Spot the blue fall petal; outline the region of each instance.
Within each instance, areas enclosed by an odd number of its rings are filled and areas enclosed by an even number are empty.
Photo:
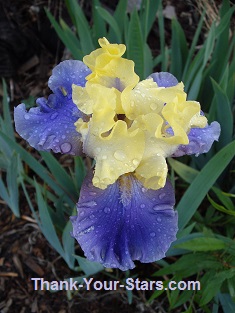
[[[179,145],[177,149],[172,156],[174,157],[178,157],[182,156],[186,154],[189,155],[194,154],[197,156],[203,153],[207,153],[210,149],[214,141],[218,141],[219,135],[220,137],[220,132],[221,128],[219,123],[215,121],[208,125],[204,128],[192,128],[189,133],[188,136],[189,140],[189,144],[187,145]]]
[[[16,130],[22,138],[28,141],[31,146],[38,150],[49,151],[51,150],[55,152],[66,153],[74,155],[79,155],[82,151],[81,147],[80,136],[75,127],[74,124],[83,115],[72,101],[72,91],[71,86],[73,82],[84,87],[85,83],[85,78],[90,72],[88,68],[80,61],[69,60],[62,62],[53,69],[52,75],[49,80],[49,86],[54,93],[49,96],[48,99],[42,98],[37,99],[38,107],[32,108],[27,112],[24,104],[22,103],[14,109],[14,118]]]
[[[178,84],[178,80],[170,73],[166,72],[155,72],[157,73],[153,73],[147,78],[152,78],[154,82],[156,82],[159,87],[172,87],[177,85]]]
[[[81,189],[80,198],[77,205],[78,215],[71,218],[73,226],[73,235],[79,243],[84,251],[86,257],[90,260],[102,263],[105,267],[114,268],[118,268],[124,271],[135,267],[133,260],[138,260],[144,263],[152,262],[163,258],[171,243],[176,239],[177,225],[177,213],[173,209],[175,201],[173,188],[169,182],[166,183],[165,187],[159,190],[146,190],[137,179],[131,174],[121,176],[118,181],[103,190],[97,188],[92,185],[92,174],[90,173],[86,178]]]
[[[72,84],[75,84],[84,87],[86,82],[86,76],[88,76],[91,72],[89,68],[81,61],[75,60],[65,60],[56,66],[52,71],[52,75],[49,79],[48,84],[49,88],[53,91],[54,94],[61,95],[65,92],[71,100],[72,94]],[[63,88],[63,90],[60,89]]]

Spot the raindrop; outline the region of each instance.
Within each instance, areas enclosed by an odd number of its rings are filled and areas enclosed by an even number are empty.
[[[89,192],[89,195],[94,196],[96,196],[97,193],[95,192],[91,192],[93,191]]]
[[[71,151],[72,147],[72,145],[70,143],[66,142],[64,143],[60,146],[61,150],[63,153],[67,153]]]
[[[133,159],[132,162],[136,167],[139,163],[140,162],[136,159]]]
[[[164,198],[166,194],[165,193],[161,193],[159,196],[159,198],[160,200]]]
[[[161,222],[161,218],[159,216],[157,219],[158,222]]]
[[[155,237],[156,235],[156,233],[155,232],[151,232],[150,235],[151,237]]]
[[[109,207],[105,207],[104,210],[104,211],[106,214],[110,213],[110,208]]]
[[[95,152],[98,153],[102,152],[101,151],[101,149],[102,148],[99,147],[95,148]]]
[[[82,205],[88,207],[92,207],[97,205],[98,204],[94,201],[90,201],[90,202],[83,203]]]
[[[54,120],[58,115],[58,113],[53,113],[50,118],[52,120]]]
[[[24,117],[27,121],[30,117],[29,114],[25,114]]]
[[[87,234],[94,230],[94,226],[91,226],[89,227],[83,231],[79,232],[77,235],[81,236],[82,235]]]
[[[94,216],[96,215],[92,214],[90,215],[90,219],[94,219],[96,217]]]
[[[142,209],[145,208],[145,204],[141,204],[140,206]]]
[[[117,150],[114,154],[115,159],[120,160],[118,161],[123,161],[126,157],[126,155],[123,151],[119,150]]]
[[[64,135],[62,135],[62,139],[65,139],[67,137]]]

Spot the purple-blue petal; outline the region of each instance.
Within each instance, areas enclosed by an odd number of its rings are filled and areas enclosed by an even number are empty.
[[[204,128],[192,128],[189,133],[188,136],[189,140],[189,144],[187,145],[179,145],[178,149],[174,152],[173,157],[179,157],[185,155],[185,154],[190,155],[194,154],[197,156],[203,153],[207,153],[210,149],[214,141],[218,141],[218,139],[220,135],[221,128],[219,123],[215,121],[208,125]]]
[[[77,207],[78,215],[71,218],[73,226],[73,235],[79,243],[84,251],[86,257],[90,260],[102,263],[105,267],[114,268],[118,268],[124,271],[135,267],[133,260],[138,260],[144,263],[152,262],[163,258],[171,243],[176,239],[177,225],[177,213],[173,209],[175,201],[173,188],[169,182],[166,183],[165,187],[159,190],[146,190],[137,179],[131,174],[121,176],[118,181],[103,190],[97,188],[92,185],[92,174],[90,173],[85,179],[81,190],[80,197]]]
[[[55,95],[51,95],[48,101],[44,98],[39,98],[37,102],[40,107],[31,108],[28,113],[23,103],[17,106],[14,110],[14,115],[15,127],[20,136],[26,140],[33,147],[38,150],[49,151],[51,150],[55,152],[65,153],[75,155],[81,154],[82,150],[80,136],[76,130],[74,124],[81,115],[79,111],[72,101],[65,97],[63,105],[53,104],[58,107],[55,110],[48,105],[49,100],[56,102],[57,99]]]
[[[84,114],[78,110],[77,106],[72,101],[72,84],[75,83],[77,85],[84,86],[86,82],[85,77],[91,72],[83,62],[74,60],[67,60],[62,62],[53,69],[52,75],[49,79],[48,85],[54,94],[49,95],[48,99],[42,98],[38,98],[36,102],[39,107],[32,108],[27,112],[23,103],[17,106],[14,111],[14,117],[16,130],[22,138],[28,141],[31,146],[38,150],[49,151],[79,155],[82,151],[80,136],[75,127],[74,124],[80,117],[84,117]]]
[[[72,95],[72,84],[75,84],[84,87],[86,82],[86,76],[88,76],[91,72],[89,68],[81,61],[75,60],[65,60],[59,64],[52,70],[52,74],[50,78],[49,77],[48,85],[49,87],[55,94],[63,96],[63,92],[66,92],[68,97],[71,99]]]
[[[177,85],[178,83],[178,81],[175,76],[174,77],[171,73],[165,72],[155,72],[157,73],[153,73],[147,78],[152,78],[154,82],[156,82],[159,87],[172,87]]]

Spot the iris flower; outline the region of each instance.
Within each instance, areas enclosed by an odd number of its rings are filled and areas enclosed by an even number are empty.
[[[110,44],[106,38],[99,39],[100,48],[83,58],[83,62],[74,60],[63,61],[54,68],[48,84],[53,93],[46,99],[41,97],[37,101],[38,107],[32,108],[27,112],[24,104],[17,105],[14,112],[16,131],[33,147],[39,150],[50,151],[78,155],[85,154],[95,160],[95,169],[88,173],[83,183],[77,205],[77,216],[70,217],[73,227],[73,236],[78,242],[89,260],[102,263],[105,267],[118,268],[124,271],[134,267],[134,259],[146,263],[155,261],[164,257],[172,242],[176,239],[177,227],[177,212],[173,209],[175,201],[173,188],[167,178],[168,167],[166,161],[167,157],[206,153],[210,149],[213,142],[219,138],[220,126],[217,122],[208,123],[197,101],[187,101],[183,83],[167,72],[154,73],[142,82],[134,71],[134,62],[122,57],[126,49],[124,44]]]

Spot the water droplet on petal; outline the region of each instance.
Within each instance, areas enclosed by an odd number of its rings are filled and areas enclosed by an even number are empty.
[[[94,226],[91,226],[89,227],[83,231],[80,232],[79,231],[77,235],[81,236],[82,235],[87,234],[94,230]]]
[[[91,192],[93,191],[89,192],[89,195],[94,196],[96,196],[97,193],[95,192]]]
[[[81,216],[84,216],[84,211],[82,211],[78,214]]]
[[[110,213],[110,208],[109,207],[105,207],[104,210],[104,211],[106,214]]]
[[[90,215],[90,219],[94,219],[96,217],[94,216],[96,215],[92,214]]]
[[[58,115],[58,113],[53,113],[50,118],[52,120],[54,120]]]
[[[155,232],[151,232],[150,235],[151,237],[155,237],[156,235],[156,233]]]
[[[164,198],[166,194],[165,193],[161,193],[159,196],[159,198],[160,200]]]
[[[159,216],[157,219],[158,222],[161,222],[161,218]]]
[[[145,208],[145,204],[141,204],[140,206],[141,208]]]
[[[102,152],[101,151],[101,149],[102,148],[99,147],[95,148],[95,152],[98,153]]]
[[[91,202],[86,202],[82,203],[82,206],[91,207],[95,206],[98,204],[94,201],[89,201]]]
[[[139,163],[140,162],[136,159],[133,159],[132,162],[136,167]]]
[[[114,153],[115,160],[116,159],[120,161],[123,161],[126,157],[126,153],[125,155],[124,151],[118,150]]]
[[[30,117],[29,114],[25,114],[24,117],[27,121]]]
[[[63,153],[67,153],[71,151],[72,147],[72,145],[70,143],[66,142],[64,143],[60,146],[61,150]]]

